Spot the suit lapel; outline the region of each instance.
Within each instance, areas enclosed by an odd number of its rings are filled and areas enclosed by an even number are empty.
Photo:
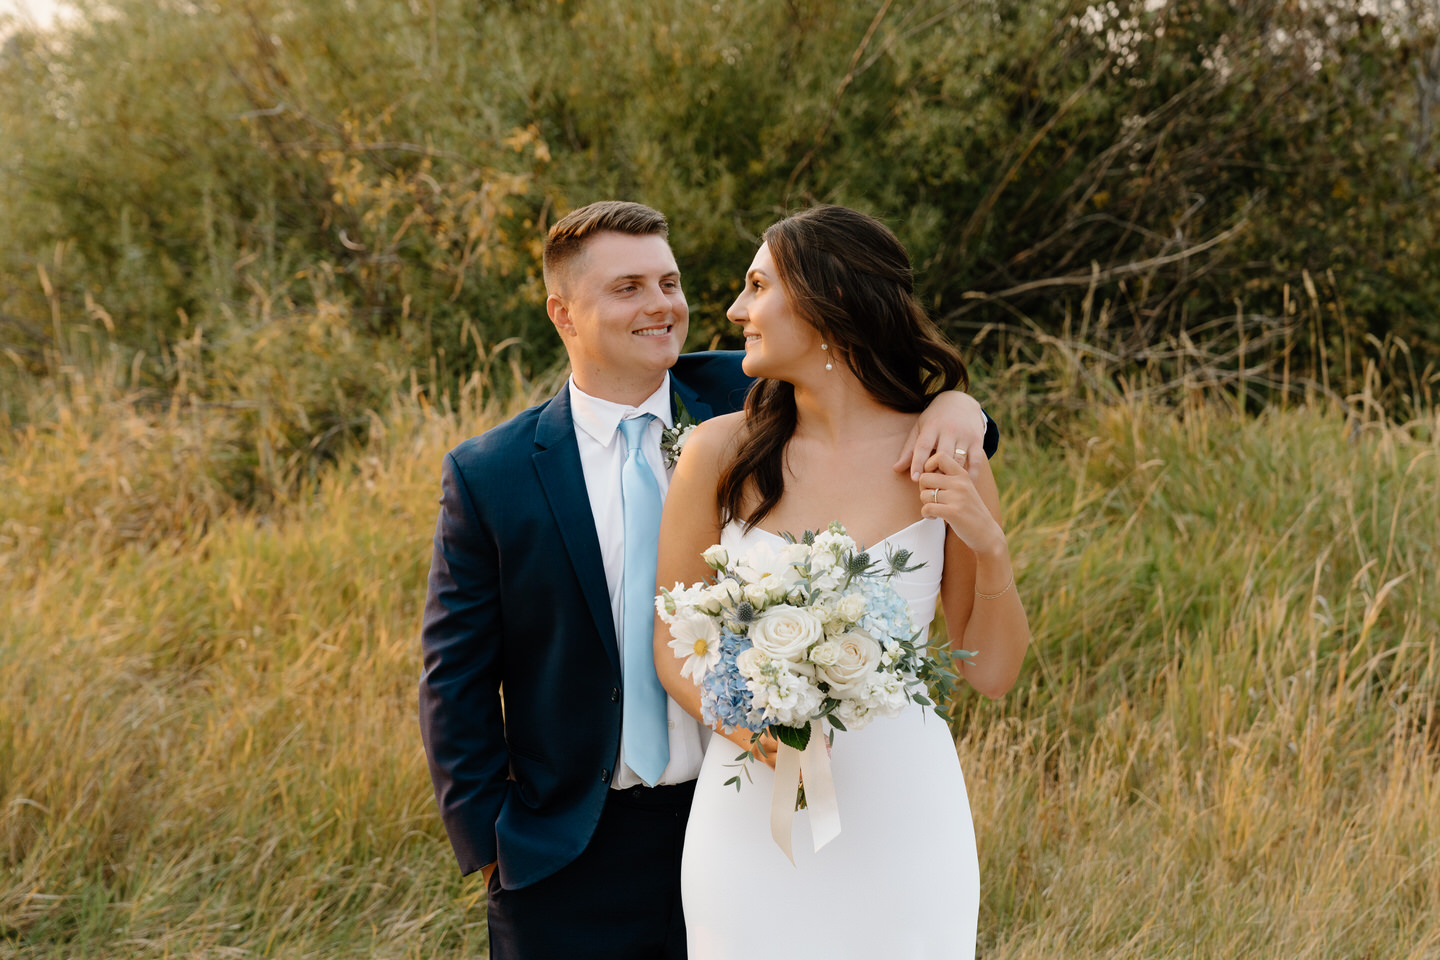
[[[620,675],[619,655],[603,562],[575,435],[568,390],[566,386],[547,406],[540,416],[535,435],[537,449],[533,461],[586,602],[616,674]]]
[[[692,389],[674,377],[672,372],[671,381],[671,412],[677,423],[680,413],[679,405],[683,404],[685,410],[694,421],[703,422],[713,416],[713,410],[711,406],[700,399],[699,395]]]

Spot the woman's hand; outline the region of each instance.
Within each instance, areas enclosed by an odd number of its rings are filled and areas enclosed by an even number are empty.
[[[775,766],[778,749],[780,745],[774,736],[765,731],[757,736],[751,731],[742,728],[738,728],[731,732],[719,734],[734,742],[740,749],[754,752],[754,756],[773,770]]]
[[[986,417],[980,404],[968,394],[960,391],[948,391],[936,397],[917,419],[906,440],[893,469],[898,473],[908,472],[913,480],[918,480],[932,454],[944,454],[962,458],[968,453],[982,453],[986,429]]]
[[[927,461],[918,482],[922,517],[941,517],[959,539],[979,557],[994,557],[1008,552],[1008,546],[1002,528],[977,488],[975,481],[986,455],[978,446],[961,460],[944,452],[933,454]]]

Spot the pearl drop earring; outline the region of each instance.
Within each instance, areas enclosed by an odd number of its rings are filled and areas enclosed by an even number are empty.
[[[827,351],[827,357],[825,365],[825,369],[828,371],[833,370],[833,365],[830,361],[828,355],[828,344],[822,342],[821,347],[822,351]]]

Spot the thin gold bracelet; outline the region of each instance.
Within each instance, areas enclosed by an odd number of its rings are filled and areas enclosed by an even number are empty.
[[[991,600],[996,599],[1002,596],[1009,591],[1015,585],[1014,575],[1012,570],[1011,576],[1003,589],[997,593],[989,594],[982,593],[976,589],[975,596],[980,599]]]

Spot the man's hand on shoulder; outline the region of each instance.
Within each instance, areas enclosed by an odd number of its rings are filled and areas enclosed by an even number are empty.
[[[893,469],[898,473],[909,472],[913,481],[918,479],[931,455],[936,453],[963,458],[957,451],[982,450],[987,428],[987,418],[980,404],[967,393],[956,390],[945,392],[936,397],[919,417],[902,447]]]

